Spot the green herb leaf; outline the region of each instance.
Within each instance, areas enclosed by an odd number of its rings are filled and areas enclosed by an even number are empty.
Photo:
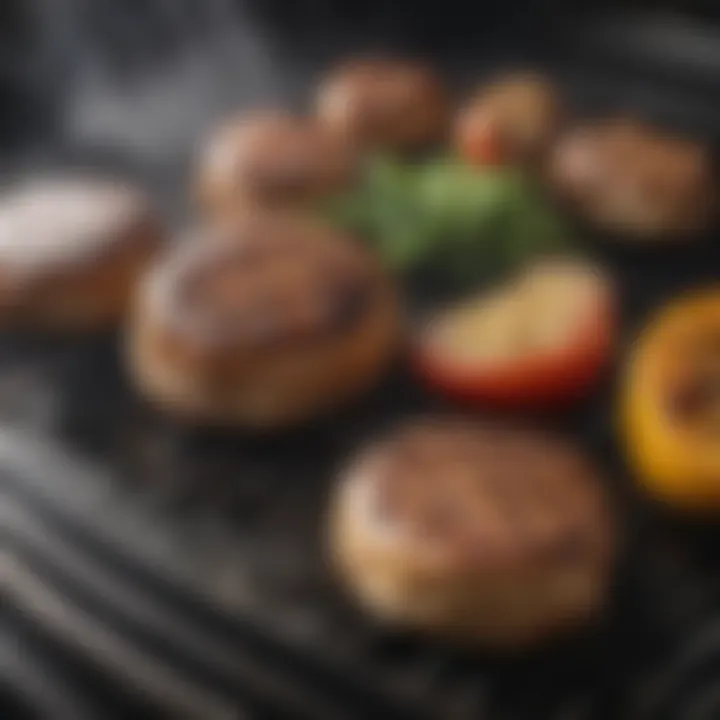
[[[404,164],[389,158],[377,157],[370,160],[362,186],[348,195],[334,200],[327,209],[332,220],[363,234],[390,267],[403,273],[423,269],[461,281],[471,281],[509,270],[536,255],[570,249],[574,243],[568,228],[553,207],[545,201],[538,189],[517,170],[504,168],[478,170],[452,158],[436,158],[422,165]]]

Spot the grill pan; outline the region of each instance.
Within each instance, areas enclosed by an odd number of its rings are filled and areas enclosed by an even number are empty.
[[[359,615],[336,588],[323,561],[324,507],[334,472],[356,446],[407,414],[442,408],[398,368],[375,394],[329,421],[267,440],[174,426],[152,412],[135,396],[123,374],[119,336],[70,342],[17,336],[0,340],[0,580],[0,717],[80,720],[141,718],[364,720],[382,717],[412,720],[709,720],[720,717],[716,678],[720,657],[720,592],[716,529],[680,522],[635,497],[616,448],[612,423],[614,376],[573,415],[541,420],[578,440],[609,473],[628,532],[611,608],[601,627],[512,661],[452,649],[388,630]],[[540,20],[532,12],[479,49],[467,36],[436,43],[428,51],[458,88],[501,67],[531,62],[545,67],[565,86],[578,112],[591,115],[619,108],[718,142],[720,125],[720,33],[667,16],[591,22]],[[127,106],[127,122],[87,123],[98,115],[97,95],[81,93],[93,80],[78,79],[74,98],[54,97],[58,122],[26,143],[6,167],[8,178],[40,168],[89,167],[134,178],[150,188],[174,225],[186,221],[186,182],[193,141],[208,121],[230,108],[276,99],[299,105],[320,68],[343,50],[422,45],[423,33],[387,37],[401,22],[376,21],[384,32],[299,28],[293,33],[266,9],[262,17],[244,15],[219,62],[240,62],[232,91],[161,145],[136,121],[144,111]],[[715,236],[694,247],[642,253],[620,248],[603,251],[621,280],[626,339],[656,304],[685,287],[719,278],[720,256]],[[139,68],[117,60],[130,49],[139,58],[137,31],[127,24],[114,28],[113,49],[101,71],[114,79],[117,97],[102,99],[112,109],[150,101],[161,80],[138,92]],[[179,60],[171,52],[174,43],[188,56],[187,26],[165,27],[168,58],[151,56],[153,41],[144,41],[157,77],[176,78]],[[166,98],[194,102],[182,77]]]

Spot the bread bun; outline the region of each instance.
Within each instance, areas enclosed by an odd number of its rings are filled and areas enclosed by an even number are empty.
[[[375,59],[345,64],[329,75],[320,86],[317,98],[317,114],[321,122],[335,133],[347,139],[362,150],[385,150],[402,152],[422,150],[441,141],[447,129],[448,113],[448,101],[441,81],[432,70],[418,63],[385,59]]]
[[[9,191],[0,201],[0,327],[31,331],[40,330],[57,332],[98,330],[116,325],[125,314],[135,280],[163,239],[159,223],[151,209],[148,200],[141,192],[123,184],[101,179],[56,177],[32,181]]]
[[[707,229],[714,215],[716,190],[710,154],[701,143],[667,135],[638,122],[621,119],[580,126],[565,134],[559,141],[550,159],[549,172],[550,182],[557,194],[584,220],[602,230],[640,239],[670,239],[699,233]]]
[[[534,74],[518,74],[501,78],[488,85],[483,86],[459,114],[455,126],[455,144],[464,156],[466,148],[473,146],[482,134],[491,131],[496,134],[502,148],[502,155],[508,161],[521,164],[536,163],[549,148],[558,128],[561,116],[559,93],[550,80]]]
[[[212,215],[224,215],[242,210],[263,208],[276,209],[298,208],[350,185],[356,178],[356,158],[349,146],[338,138],[328,133],[315,120],[295,117],[278,112],[266,111],[231,119],[223,124],[208,140],[201,153],[197,189],[202,206]]]
[[[189,240],[150,271],[141,287],[130,334],[130,359],[135,378],[150,399],[177,415],[194,421],[269,430],[296,424],[338,406],[372,386],[387,367],[398,344],[399,316],[398,299],[386,276],[364,247],[325,227],[281,216],[263,216],[204,231],[206,236]]]
[[[348,587],[365,607],[387,622],[465,642],[500,649],[520,648],[596,616],[607,598],[613,552],[613,530],[599,480],[584,459],[560,441],[525,432],[448,420],[427,421],[407,426],[360,456],[341,480],[331,511],[331,544],[334,561]]]

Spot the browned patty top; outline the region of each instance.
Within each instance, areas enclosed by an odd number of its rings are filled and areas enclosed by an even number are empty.
[[[602,555],[609,541],[609,519],[600,484],[594,470],[581,455],[559,440],[528,432],[487,425],[475,426],[459,421],[445,421],[419,423],[401,429],[379,450],[375,515],[379,521],[394,524],[413,536],[438,544],[463,561],[485,564],[527,562],[583,562]]]
[[[215,187],[223,188],[223,192],[237,192],[251,196],[260,201],[274,202],[304,200],[347,186],[354,179],[356,171],[355,157],[349,146],[338,138],[328,133],[318,124],[309,119],[293,117],[279,112],[263,112],[230,121],[211,138],[202,158],[201,179]]]
[[[685,223],[693,228],[712,197],[712,176],[709,153],[701,143],[669,135],[638,122],[627,120],[616,120],[582,126],[570,132],[559,141],[555,151],[551,171],[560,189],[571,198],[592,207],[604,208],[608,203],[605,199],[611,193],[618,194],[625,198],[621,205],[623,209],[629,202],[634,207],[647,209],[656,224],[676,225]],[[613,201],[610,206],[615,207],[619,202]]]
[[[342,129],[354,140],[363,145],[412,145],[437,141],[447,119],[447,100],[445,91],[439,78],[430,68],[415,62],[376,58],[345,64],[329,75],[321,86],[318,97],[318,111],[321,118],[337,129]]]
[[[211,235],[192,238],[158,269],[154,281],[158,304],[169,326],[188,340],[206,346],[258,348],[318,339],[353,327],[376,295],[378,275],[374,261],[361,246],[327,228],[289,218],[261,217],[205,231]]]

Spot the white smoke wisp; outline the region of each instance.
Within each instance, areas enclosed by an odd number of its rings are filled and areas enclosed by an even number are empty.
[[[184,156],[194,148],[200,135],[223,115],[248,105],[276,105],[283,94],[278,71],[268,42],[249,19],[241,4],[236,5],[230,0],[195,0],[194,6],[175,0],[157,0],[154,18],[162,27],[164,40],[177,46],[170,62],[149,63],[131,77],[120,79],[107,69],[102,45],[97,37],[89,37],[79,18],[74,31],[74,43],[81,48],[82,56],[77,62],[78,71],[71,84],[64,120],[65,130],[71,141],[136,154],[146,162],[162,164]],[[133,53],[133,42],[140,48],[149,38],[123,35],[124,53]],[[106,3],[115,12],[122,12],[123,2]],[[143,26],[124,22],[123,28]],[[203,10],[201,19],[197,11],[201,6]],[[114,47],[117,52],[117,36]]]

